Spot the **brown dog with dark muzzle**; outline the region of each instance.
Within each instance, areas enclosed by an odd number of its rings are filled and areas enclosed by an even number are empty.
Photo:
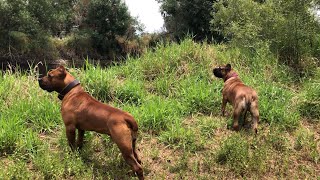
[[[225,113],[225,108],[227,102],[231,103],[233,107],[233,127],[235,130],[239,130],[239,118],[244,114],[244,120],[246,119],[246,115],[247,111],[250,111],[252,117],[253,125],[253,129],[256,134],[257,132],[257,128],[259,119],[258,100],[258,96],[255,90],[243,84],[237,73],[232,69],[230,63],[225,66],[220,66],[213,69],[213,73],[216,77],[224,79],[224,86],[222,92],[223,97],[222,102],[222,108],[221,112],[224,117]]]
[[[41,88],[50,92],[55,91],[59,93],[59,99],[62,100],[61,109],[62,118],[66,128],[66,135],[70,146],[73,151],[76,147],[81,148],[83,143],[84,131],[95,131],[99,133],[110,135],[112,139],[118,146],[125,160],[132,168],[140,180],[144,178],[140,160],[136,151],[136,141],[138,126],[132,115],[119,109],[109,106],[98,101],[84,91],[79,82],[69,73],[66,70],[62,65],[57,68],[49,71],[46,76],[38,79]],[[76,143],[76,128],[78,131],[78,138]]]

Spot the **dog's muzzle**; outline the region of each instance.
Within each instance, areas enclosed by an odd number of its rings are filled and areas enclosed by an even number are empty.
[[[54,91],[52,87],[45,84],[42,78],[38,78],[38,81],[40,88],[49,92],[50,92]]]
[[[223,74],[222,76],[221,72],[219,68],[215,68],[213,69],[213,73],[216,77],[221,78],[223,78]]]

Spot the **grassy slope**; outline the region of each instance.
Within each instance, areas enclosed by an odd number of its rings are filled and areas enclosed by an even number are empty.
[[[252,178],[319,178],[320,170],[319,116],[320,78],[319,69],[317,75],[304,83],[300,84],[295,83],[294,76],[288,68],[278,65],[274,57],[262,50],[246,55],[235,49],[229,49],[224,46],[213,46],[197,44],[185,39],[180,45],[174,44],[158,47],[155,52],[149,52],[139,59],[129,59],[127,63],[105,69],[88,65],[87,70],[70,69],[71,73],[75,75],[92,95],[100,100],[133,113],[140,126],[138,145],[147,179],[169,179],[182,178],[186,179],[239,178],[243,177]],[[86,144],[82,152],[73,154],[69,152],[64,132],[64,128],[59,111],[59,102],[55,94],[50,94],[41,90],[37,85],[36,78],[29,74],[14,74],[7,72],[0,77],[0,166],[0,179],[18,178],[55,179],[108,179],[112,178],[127,179],[132,178],[130,170],[123,160],[118,149],[107,136],[86,132]],[[248,128],[236,133],[229,129],[232,121],[231,117],[220,117],[222,81],[212,77],[212,66],[226,63],[231,63],[238,72],[243,81],[257,90],[259,95],[261,120],[259,126],[259,133],[255,137]],[[232,110],[229,105],[228,110],[230,115]]]

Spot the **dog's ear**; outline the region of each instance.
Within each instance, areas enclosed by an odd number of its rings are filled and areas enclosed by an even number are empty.
[[[66,70],[64,66],[60,65],[58,68],[58,69],[60,73],[60,75],[59,75],[62,79],[65,78],[66,74]]]
[[[226,66],[226,70],[230,71],[231,69],[231,64],[227,64]]]

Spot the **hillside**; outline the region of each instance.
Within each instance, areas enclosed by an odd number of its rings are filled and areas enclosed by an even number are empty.
[[[85,69],[70,68],[70,72],[79,79],[88,92],[101,101],[130,112],[138,122],[140,130],[137,144],[142,158],[146,179],[238,179],[242,178],[255,179],[276,179],[281,178],[314,179],[319,178],[320,170],[320,69],[310,65],[306,77],[298,79],[296,70],[279,64],[274,56],[264,49],[253,52],[245,52],[222,45],[197,44],[188,39],[178,44],[159,44],[155,51],[146,52],[143,56],[137,59],[129,57],[126,63],[104,68],[87,64]],[[129,167],[124,161],[118,149],[108,136],[90,132],[86,133],[84,150],[71,154],[67,143],[60,113],[60,103],[56,93],[48,93],[40,89],[34,73],[14,73],[7,71],[0,76],[0,165],[0,179],[128,179],[133,178]],[[239,132],[235,132],[230,129],[232,107],[228,105],[229,116],[223,118],[220,114],[223,81],[212,76],[212,66],[230,63],[245,83],[257,90],[259,97],[260,122],[257,135],[253,134],[250,129],[244,128]]]

